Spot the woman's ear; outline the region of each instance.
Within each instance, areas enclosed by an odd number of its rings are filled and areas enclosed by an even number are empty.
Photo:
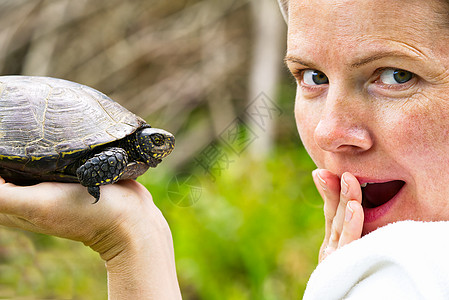
[[[286,23],[288,23],[288,1],[290,0],[278,0],[278,1],[280,8],[282,14]]]

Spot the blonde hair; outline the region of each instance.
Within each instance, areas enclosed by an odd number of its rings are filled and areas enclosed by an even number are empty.
[[[283,15],[285,22],[289,23],[288,22],[288,0],[278,0],[278,1],[282,15]]]
[[[288,23],[288,12],[289,0],[277,0],[282,14],[286,23]],[[447,16],[447,11],[443,11],[445,12],[441,13],[445,21]],[[443,4],[449,5],[449,0],[445,0],[447,1],[441,1],[445,3]],[[447,25],[446,22],[445,25]]]

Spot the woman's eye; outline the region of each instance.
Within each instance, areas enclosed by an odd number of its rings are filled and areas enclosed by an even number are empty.
[[[407,82],[411,80],[414,76],[414,74],[408,71],[400,69],[393,69],[389,68],[391,69],[386,69],[381,72],[380,77],[380,81],[384,84],[393,85],[402,84]]]
[[[323,73],[319,71],[315,70],[312,70],[308,69],[310,70],[305,70],[303,73],[303,77],[302,81],[307,85],[317,85],[328,84],[329,82],[327,76]]]

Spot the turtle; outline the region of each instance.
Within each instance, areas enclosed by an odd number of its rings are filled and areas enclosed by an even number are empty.
[[[175,139],[171,133],[162,129],[152,127],[141,118],[126,109],[102,93],[88,86],[62,79],[49,77],[12,75],[14,76],[0,76],[0,176],[7,181],[21,185],[27,185],[45,181],[80,182],[95,199],[94,204],[100,200],[100,186],[114,183],[123,179],[135,179],[144,173],[151,167],[155,167],[174,149]]]

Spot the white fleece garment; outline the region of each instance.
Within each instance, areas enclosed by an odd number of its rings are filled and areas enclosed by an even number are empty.
[[[330,255],[317,267],[310,277],[303,300],[317,299],[321,300],[340,299],[379,299],[383,300],[396,299],[410,299],[449,300],[449,222],[430,222],[402,221],[385,226],[341,248]]]

